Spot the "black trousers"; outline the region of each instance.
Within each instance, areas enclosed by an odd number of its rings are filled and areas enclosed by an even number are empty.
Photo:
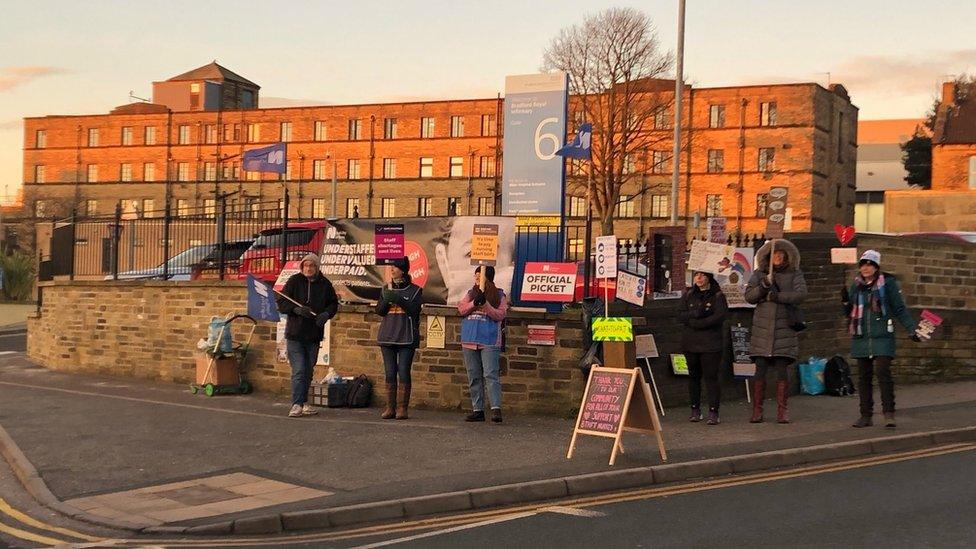
[[[754,379],[765,381],[767,372],[769,368],[775,369],[777,381],[788,381],[787,367],[793,362],[793,359],[786,357],[755,357],[756,371]]]
[[[709,406],[710,410],[718,411],[720,403],[719,369],[722,355],[721,351],[706,353],[685,353],[689,374],[689,392],[691,407],[701,408],[701,391],[702,379],[704,378]]]
[[[891,373],[892,357],[882,356],[878,356],[871,358],[857,358],[859,374],[860,411],[862,415],[869,416],[873,413],[874,402],[873,397],[872,376],[877,374],[882,403],[882,409],[884,413],[893,413],[895,409],[894,384]]]

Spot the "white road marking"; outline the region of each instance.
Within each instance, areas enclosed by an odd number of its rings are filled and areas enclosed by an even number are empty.
[[[491,525],[529,517],[536,515],[538,511],[531,511],[507,515],[488,520],[420,534],[356,547],[353,549],[371,549],[393,545],[442,535]]]
[[[602,512],[562,506],[551,506],[539,510],[540,514],[544,512],[563,514],[573,516],[590,518],[594,518],[606,516],[606,514]]]

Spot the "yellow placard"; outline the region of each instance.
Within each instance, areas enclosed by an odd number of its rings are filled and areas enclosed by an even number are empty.
[[[592,341],[633,341],[633,330],[631,318],[613,317],[598,317],[593,319],[592,324]]]
[[[498,225],[490,224],[475,224],[472,237],[470,257],[472,265],[494,265],[497,259],[498,245],[499,240],[498,233],[499,230]]]
[[[516,226],[521,227],[525,226],[538,227],[554,227],[558,228],[561,224],[561,218],[558,216],[518,216],[516,219]]]

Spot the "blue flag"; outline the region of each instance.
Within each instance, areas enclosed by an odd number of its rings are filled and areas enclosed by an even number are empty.
[[[583,123],[577,130],[574,140],[568,144],[556,151],[555,154],[568,158],[581,159],[591,159],[591,147],[592,125],[589,123]]]
[[[244,171],[267,172],[281,174],[286,174],[286,143],[278,143],[264,148],[248,150],[244,152],[243,157],[242,167]]]
[[[258,320],[262,320],[278,322],[280,318],[272,289],[262,281],[249,274],[247,280],[247,305],[248,315]]]

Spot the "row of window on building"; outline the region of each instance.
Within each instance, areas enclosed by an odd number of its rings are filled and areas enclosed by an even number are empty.
[[[215,181],[220,180],[235,181],[241,179],[240,162],[210,162],[198,163],[194,169],[193,162],[176,162],[175,167],[176,181],[184,182],[193,181]],[[85,167],[85,181],[91,183],[102,180],[128,182],[135,181],[152,182],[156,181],[156,163],[141,163],[141,179],[136,179],[134,169],[140,167],[131,163],[120,163],[118,169],[117,178],[100,179],[99,165],[91,164]],[[328,180],[334,175],[338,178],[339,174],[335,172],[339,163],[326,160],[312,160],[311,180]],[[435,163],[434,157],[420,157],[408,178],[433,178]],[[491,156],[480,156],[477,169],[470,177],[490,178],[495,176],[495,158]],[[343,164],[346,170],[344,179],[358,180],[363,178],[362,163],[360,159],[346,159]],[[464,156],[448,157],[448,177],[455,178],[465,177]],[[382,163],[382,179],[398,179],[398,158],[383,158]],[[38,183],[48,182],[46,165],[35,165],[33,182]],[[296,162],[292,161],[287,164],[286,173],[278,179],[289,181],[296,179],[292,167]],[[262,174],[257,172],[244,172],[246,180],[262,180]],[[305,180],[304,174],[299,174],[298,179]]]
[[[192,125],[177,125],[176,144],[185,145],[198,143],[209,144],[232,142],[261,142],[261,123],[227,123],[223,124],[198,124],[200,135],[194,142]],[[363,119],[348,119],[346,139],[351,141],[364,139]],[[481,120],[479,137],[496,136],[496,116],[492,114],[483,114]],[[419,137],[423,139],[435,138],[436,121],[434,117],[421,117]],[[385,118],[383,122],[383,139],[392,140],[400,138],[397,118]],[[465,116],[451,116],[449,138],[465,137]],[[312,141],[327,141],[329,133],[327,123],[323,121],[313,121],[312,126]],[[293,141],[293,122],[279,122],[277,141],[288,142]],[[119,146],[132,146],[136,127],[125,126],[121,128]],[[157,145],[157,126],[143,126],[143,145]],[[102,145],[100,128],[87,128],[87,147],[97,147]],[[47,147],[47,130],[35,130],[35,147],[41,149]]]

